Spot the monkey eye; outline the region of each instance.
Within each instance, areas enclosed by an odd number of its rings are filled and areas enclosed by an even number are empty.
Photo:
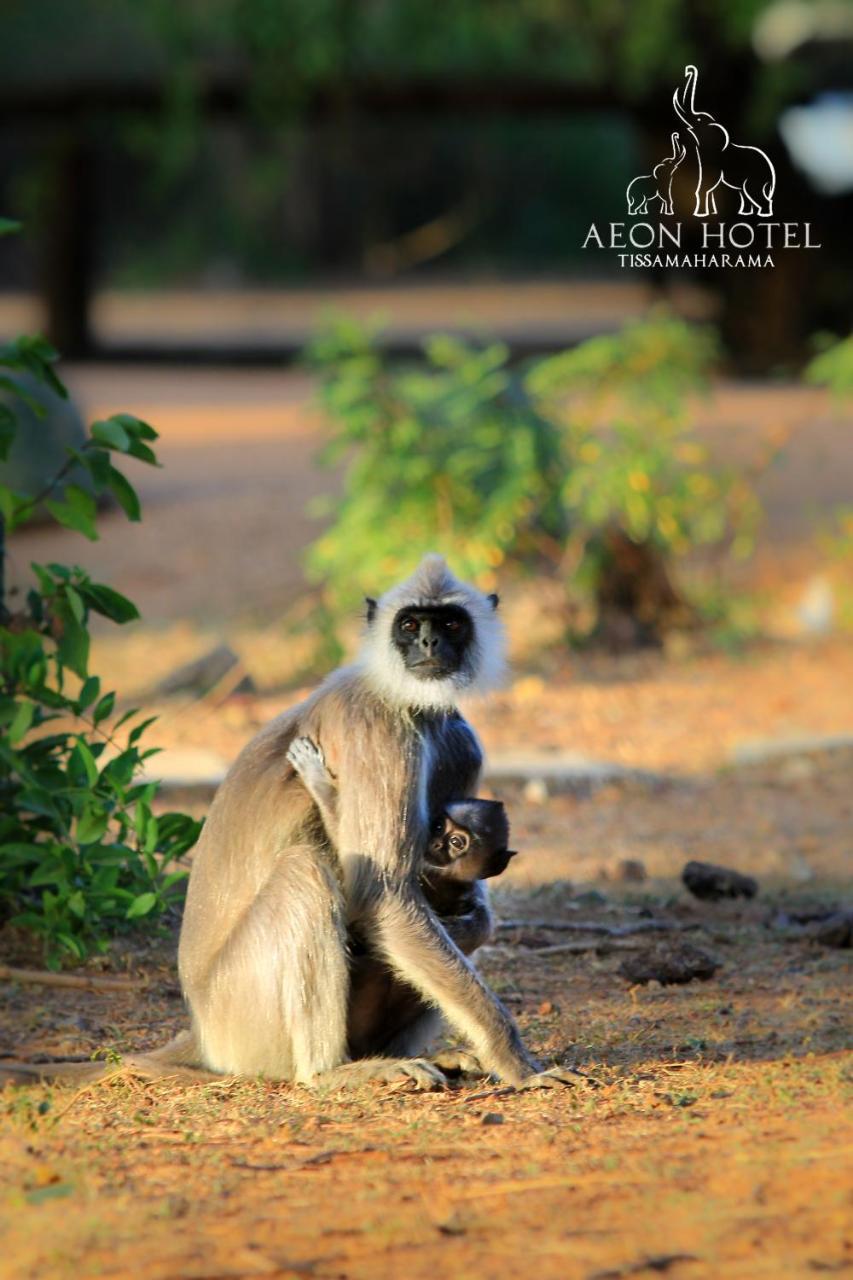
[[[450,836],[449,841],[450,845],[455,849],[463,851],[467,848],[468,841],[466,836],[457,833]]]
[[[401,630],[410,634],[417,632],[418,628],[418,622],[412,617],[407,617],[400,622]]]
[[[453,632],[459,631],[461,623],[455,619],[450,619],[445,621],[444,626],[446,631]]]

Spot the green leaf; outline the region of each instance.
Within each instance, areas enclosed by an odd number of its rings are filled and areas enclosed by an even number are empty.
[[[35,704],[30,701],[23,701],[18,704],[14,715],[9,725],[7,732],[9,742],[14,745],[22,739],[31,727],[36,709]]]
[[[80,919],[84,919],[86,912],[86,902],[83,894],[79,889],[71,894],[67,901],[68,909],[76,916]]]
[[[63,501],[49,500],[44,504],[56,520],[64,526],[79,532],[91,540],[98,540],[98,535],[96,526],[97,506],[94,497],[80,486],[72,484],[65,489]]]
[[[109,419],[109,423],[123,431],[127,439],[127,447],[122,451],[151,465],[159,466],[156,455],[145,441],[155,441],[158,437],[158,433],[147,423],[129,414],[120,413],[114,415]],[[100,428],[105,424],[97,424]]]
[[[77,622],[83,625],[85,618],[85,606],[83,600],[77,590],[69,584],[64,590],[65,597]]]
[[[48,386],[63,399],[67,399],[69,393],[51,367],[58,360],[58,352],[40,335],[24,335],[0,348],[0,365],[13,369],[26,370],[40,382]]]
[[[100,840],[106,832],[108,821],[108,815],[104,812],[97,809],[91,809],[86,811],[81,819],[77,822],[76,835],[77,841],[81,844],[92,844]]]
[[[3,217],[0,217],[0,237],[19,233],[22,229],[23,224],[19,221]]]
[[[115,468],[110,466],[107,483],[109,488],[131,522],[138,522],[141,518],[141,507],[139,498],[134,488],[123,474]]]
[[[152,892],[146,892],[137,896],[130,905],[126,912],[126,919],[131,919],[143,916],[149,914],[156,904],[157,900],[157,895]]]
[[[124,413],[112,415],[111,420],[120,424],[132,438],[153,441],[159,438],[158,433],[150,424],[132,415]]]
[[[143,848],[146,852],[151,853],[157,848],[158,838],[158,823],[156,817],[151,815],[146,824]]]
[[[18,496],[12,489],[5,485],[0,485],[0,515],[6,521],[8,525],[12,524],[18,502]]]
[[[95,708],[93,714],[94,723],[98,724],[102,721],[110,716],[113,710],[116,696],[114,692],[109,692],[103,696]]]
[[[115,590],[102,584],[87,583],[80,585],[80,592],[93,610],[119,624],[124,624],[140,617],[137,607],[132,602]]]
[[[0,389],[7,391],[9,395],[24,402],[35,416],[41,420],[45,419],[47,412],[45,405],[27,390],[28,389],[12,378],[5,376],[0,376]]]
[[[90,748],[82,737],[78,738],[69,758],[69,762],[72,768],[79,766],[85,774],[89,785],[94,787],[98,780],[99,774],[97,764]]]
[[[0,461],[7,461],[12,444],[15,438],[17,427],[17,420],[15,415],[8,405],[0,403]]]
[[[130,437],[122,424],[116,417],[104,420],[99,420],[93,423],[91,429],[91,437],[100,444],[123,453],[128,451],[131,441]]]
[[[148,718],[136,726],[129,732],[128,739],[128,745],[133,746],[139,741],[151,724],[156,723],[157,716]]]
[[[98,698],[100,691],[100,679],[96,676],[91,676],[82,685],[77,701],[77,705],[80,710],[84,710],[94,702]]]
[[[84,681],[88,675],[89,634],[85,627],[80,625],[66,600],[61,597],[54,602],[53,608],[54,616],[61,622],[61,633],[57,641],[57,651],[61,663],[69,668]]]
[[[128,786],[139,764],[138,753],[131,748],[122,752],[107,763],[104,768],[102,776],[108,779],[114,785],[121,787]]]

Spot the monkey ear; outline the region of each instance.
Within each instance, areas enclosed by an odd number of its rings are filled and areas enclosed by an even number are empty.
[[[500,599],[499,595],[495,593],[492,593],[487,596],[487,599],[491,605],[492,609],[496,610],[498,607]]]
[[[365,597],[366,611],[366,619],[369,624],[373,622],[376,615],[378,605],[376,600],[370,597]]]

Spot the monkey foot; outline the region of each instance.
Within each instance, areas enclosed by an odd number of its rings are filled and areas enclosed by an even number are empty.
[[[447,1080],[441,1070],[431,1062],[422,1058],[371,1058],[348,1063],[316,1078],[313,1083],[320,1086],[329,1085],[343,1088],[358,1087],[367,1082],[377,1082],[387,1084],[409,1083],[417,1091],[433,1091],[447,1089]]]
[[[460,1049],[447,1049],[432,1055],[430,1062],[442,1072],[453,1076],[457,1075],[470,1076],[481,1078],[486,1077],[489,1073],[485,1071],[476,1057],[468,1051]]]
[[[527,1077],[521,1084],[517,1086],[518,1090],[547,1089],[576,1086],[580,1079],[587,1078],[569,1068],[554,1067]]]

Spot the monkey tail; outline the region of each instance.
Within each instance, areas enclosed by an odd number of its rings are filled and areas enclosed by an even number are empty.
[[[221,1078],[201,1065],[199,1049],[192,1031],[182,1031],[164,1046],[146,1053],[128,1055],[116,1061],[62,1062],[29,1063],[10,1060],[0,1063],[0,1086],[7,1084],[67,1083],[81,1085],[127,1072],[143,1079],[173,1078],[189,1082],[206,1082]]]

